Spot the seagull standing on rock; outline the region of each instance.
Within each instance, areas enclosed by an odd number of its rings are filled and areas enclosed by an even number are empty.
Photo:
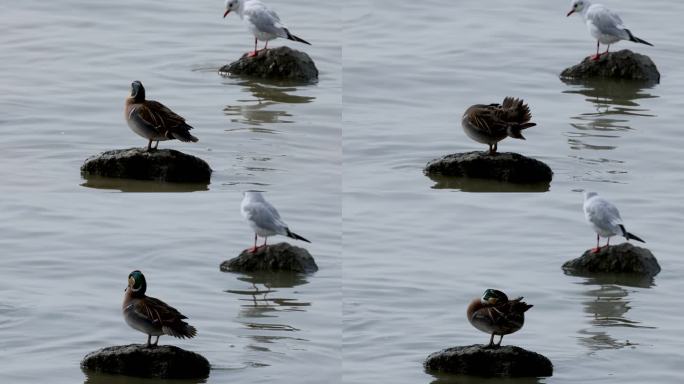
[[[631,239],[644,243],[646,242],[632,233],[627,232],[624,225],[619,212],[615,205],[600,196],[595,192],[584,192],[584,202],[583,207],[586,219],[593,227],[597,234],[597,243],[596,248],[592,249],[593,253],[598,253],[600,250],[599,241],[600,237],[607,238],[606,248],[609,246],[610,237],[617,235],[624,236],[628,241]]]
[[[278,15],[259,0],[226,0],[224,19],[231,11],[235,11],[246,24],[255,37],[254,44],[254,51],[248,54],[249,57],[256,56],[259,51],[257,49],[257,41],[265,41],[264,51],[267,49],[268,41],[273,40],[280,37],[310,45],[310,43],[290,33],[288,29],[281,23]]]
[[[615,43],[621,40],[626,40],[651,46],[652,44],[633,35],[630,30],[625,27],[620,17],[601,4],[593,4],[587,0],[572,0],[571,9],[566,16],[570,16],[574,13],[579,13],[582,17],[588,28],[592,36],[597,39],[597,48],[596,55],[591,58],[594,60],[598,60],[602,54],[607,54],[611,44]],[[599,48],[601,43],[607,46],[606,51],[599,55]]]
[[[258,248],[267,246],[267,237],[277,235],[281,235],[310,243],[310,241],[295,233],[289,230],[288,226],[281,218],[276,208],[267,201],[259,191],[245,191],[241,206],[241,213],[255,233],[254,242],[254,247],[249,250],[254,254]],[[262,246],[257,247],[257,240],[258,236],[264,237],[264,242]]]

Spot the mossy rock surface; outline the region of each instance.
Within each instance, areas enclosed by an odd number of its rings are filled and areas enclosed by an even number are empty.
[[[581,275],[601,273],[635,274],[649,276],[655,276],[660,272],[661,268],[658,262],[654,256],[648,249],[635,246],[629,243],[622,243],[622,244],[603,247],[595,254],[592,249],[588,250],[580,257],[566,262],[561,268],[570,274]]]
[[[490,347],[485,345],[473,345],[452,347],[430,354],[424,363],[425,370],[432,373],[444,372],[444,373],[491,377],[542,377],[551,376],[553,372],[553,366],[550,360],[543,355],[515,346]]]
[[[228,272],[245,272],[268,271],[284,271],[306,273],[312,273],[317,271],[318,267],[310,253],[306,249],[298,247],[283,242],[263,247],[259,247],[255,253],[248,249],[242,251],[239,256],[223,262],[220,267],[221,271]]]
[[[660,83],[660,74],[655,64],[648,56],[632,52],[626,49],[602,55],[598,60],[593,60],[591,56],[586,58],[581,62],[562,71],[560,77],[566,79],[581,79],[604,78],[633,80],[651,83]]]
[[[256,56],[251,57],[246,53],[238,60],[220,68],[219,72],[234,75],[265,79],[276,81],[282,81],[304,83],[312,83],[318,81],[318,70],[310,56],[303,52],[292,49],[286,46],[275,48],[271,48],[259,51]]]
[[[423,170],[426,175],[432,177],[441,176],[474,178],[494,180],[515,183],[549,183],[552,179],[553,173],[550,167],[541,161],[518,154],[508,152],[491,154],[484,152],[475,151],[473,152],[459,153],[447,155],[441,158],[430,161]]]

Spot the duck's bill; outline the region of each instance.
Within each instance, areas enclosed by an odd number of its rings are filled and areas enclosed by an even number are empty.
[[[574,13],[576,11],[573,9],[569,11],[566,16],[568,16],[568,17]],[[224,16],[225,18],[225,15]]]
[[[224,19],[230,12],[230,10],[226,10],[223,16]]]

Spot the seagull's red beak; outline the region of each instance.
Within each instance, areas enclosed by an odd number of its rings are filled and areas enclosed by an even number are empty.
[[[570,10],[567,14],[566,17],[568,17],[574,13],[576,11],[574,9]],[[225,15],[224,16],[225,18]]]
[[[230,12],[230,10],[226,10],[223,16],[224,19]]]

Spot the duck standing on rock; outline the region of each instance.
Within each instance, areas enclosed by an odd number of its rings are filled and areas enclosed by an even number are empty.
[[[534,305],[529,305],[522,301],[522,296],[512,300],[509,300],[506,294],[501,291],[493,289],[487,289],[481,298],[475,299],[471,302],[467,309],[467,316],[469,321],[474,327],[483,332],[491,334],[490,342],[487,347],[500,346],[504,335],[513,333],[521,329],[524,323],[524,313]],[[500,336],[499,341],[495,346],[494,341],[495,334]]]
[[[591,35],[597,40],[596,55],[592,56],[592,60],[598,60],[602,54],[608,54],[610,45],[621,40],[626,40],[651,46],[652,44],[633,35],[630,30],[625,27],[620,17],[601,4],[593,4],[587,0],[572,0],[571,9],[567,14],[568,17],[575,13],[579,13],[582,17]],[[599,54],[600,43],[607,45],[605,53]]]
[[[310,241],[295,233],[290,231],[286,223],[281,219],[279,214],[275,207],[265,200],[261,192],[255,191],[245,191],[241,206],[241,213],[244,219],[247,220],[250,226],[255,231],[254,241],[254,245],[251,249],[252,254],[256,252],[258,248],[266,247],[267,243],[267,237],[277,235],[283,235],[298,240],[304,241],[310,243]],[[258,236],[264,237],[264,242],[262,246],[257,247],[257,242]]]
[[[617,235],[623,235],[628,241],[631,239],[644,243],[646,242],[632,233],[627,232],[624,225],[619,212],[615,205],[600,196],[595,192],[585,192],[583,208],[586,220],[592,225],[597,234],[597,241],[596,248],[592,249],[593,253],[598,253],[601,248],[599,245],[600,236],[608,239],[605,247],[609,246],[610,237]]]
[[[170,335],[179,338],[191,338],[196,336],[197,332],[195,328],[182,320],[187,318],[174,308],[160,300],[155,298],[146,296],[146,281],[144,275],[137,270],[130,273],[128,279],[128,285],[125,291],[124,299],[122,308],[125,321],[130,326],[135,329],[148,335],[147,346],[156,346],[161,335]],[[151,344],[151,336],[157,336],[154,344]]]
[[[255,37],[254,44],[254,51],[248,54],[249,57],[256,56],[259,51],[257,49],[257,40],[265,41],[265,45],[263,51],[267,50],[268,41],[273,40],[279,37],[309,45],[310,43],[290,33],[288,29],[281,23],[278,15],[259,0],[226,0],[224,18],[232,11],[235,11],[246,24]]]
[[[470,107],[466,110],[462,118],[462,126],[467,136],[477,142],[489,145],[489,154],[494,154],[497,150],[497,143],[507,137],[525,140],[521,132],[524,129],[537,125],[530,122],[531,114],[528,105],[524,104],[523,100],[511,97],[505,97],[502,104],[494,103],[486,105],[484,104],[477,104]]]
[[[130,96],[126,98],[124,111],[126,122],[133,131],[139,135],[149,140],[147,150],[157,149],[159,141],[163,141],[177,139],[184,142],[197,142],[199,139],[188,132],[194,128],[186,123],[185,119],[178,115],[162,104],[156,101],[145,99],[145,89],[140,81],[134,81],[131,85],[131,91]],[[152,141],[156,141],[155,147],[152,147]]]

